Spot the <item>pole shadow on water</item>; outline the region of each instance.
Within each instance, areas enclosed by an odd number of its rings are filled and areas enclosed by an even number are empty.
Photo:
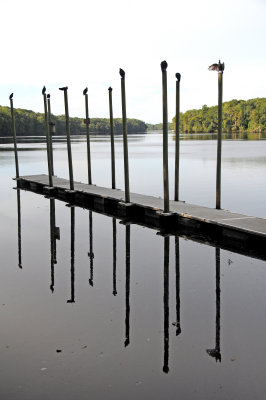
[[[220,285],[220,248],[216,248],[215,254],[216,262],[216,322],[215,327],[216,325],[215,336],[215,348],[213,349],[206,349],[207,353],[217,361],[221,362],[221,358],[220,339],[220,331],[221,327],[220,322],[220,316],[221,318],[220,309],[221,306],[220,301],[220,296],[221,292]]]
[[[117,295],[116,280],[116,272],[117,254],[117,234],[116,219],[114,218],[112,218],[113,230],[113,295],[115,296]]]
[[[130,343],[130,225],[126,225],[126,283],[125,287],[126,299],[126,309],[125,328],[125,339],[124,346],[127,347]]]
[[[180,256],[179,241],[179,237],[175,235],[175,251],[176,271],[176,324],[175,322],[176,328],[176,336],[178,336],[181,332],[180,310]]]
[[[56,226],[55,205],[55,201],[54,199],[50,199],[50,245],[51,265],[51,280],[50,289],[53,294],[54,290],[55,283],[54,276],[54,265],[57,264],[57,253],[56,240],[60,240],[60,228]]]
[[[20,191],[21,190],[17,189],[17,208],[18,226],[18,265],[22,270],[22,251],[21,234],[21,206]]]
[[[70,268],[71,276],[71,297],[68,301],[67,299],[67,303],[75,303],[75,207],[71,206],[70,208],[71,212],[71,270]]]
[[[92,287],[93,285],[93,262],[94,258],[93,247],[93,226],[92,211],[89,211],[89,249],[88,256],[90,259],[90,274],[89,283]]]
[[[170,244],[170,240],[169,236],[165,236],[167,237],[164,237],[164,292],[163,296],[164,312],[164,357],[163,372],[168,374],[169,370],[169,256]]]

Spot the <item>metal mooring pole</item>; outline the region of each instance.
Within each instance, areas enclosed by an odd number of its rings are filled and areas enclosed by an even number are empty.
[[[217,63],[213,64],[209,67],[209,70],[213,70],[218,72],[218,129],[217,152],[217,158],[216,181],[216,209],[220,209],[221,207],[221,161],[222,139],[222,101],[223,83],[223,79],[224,63],[221,63],[219,59],[218,65]]]
[[[52,143],[53,139],[52,138],[52,134],[54,133],[54,129],[55,125],[52,123],[51,118],[51,109],[50,94],[47,94],[48,112],[48,122],[49,128],[50,146],[50,150],[51,164],[52,174],[54,177],[54,171],[53,154],[53,147]]]
[[[179,173],[180,153],[180,139],[179,130],[180,110],[180,85],[181,75],[180,73],[176,73],[176,103],[176,121],[175,125],[176,137],[175,158],[175,194],[174,198],[176,202],[177,201],[179,200]]]
[[[169,213],[169,188],[168,165],[168,118],[167,95],[167,72],[166,70],[168,65],[166,61],[161,61],[162,79],[162,89],[163,111],[163,168],[164,190],[164,213]]]
[[[19,168],[18,159],[17,148],[16,135],[16,131],[15,118],[13,104],[13,93],[9,96],[11,113],[12,123],[13,138],[14,146],[15,161],[16,171],[16,177],[18,180],[19,176]]]
[[[68,87],[63,87],[58,89],[64,91],[64,95],[65,112],[66,124],[67,144],[68,154],[69,174],[70,186],[70,190],[74,190],[73,172],[72,159],[71,145],[70,136],[69,116],[68,103],[68,97],[67,93]]]
[[[86,87],[83,92],[83,94],[85,97],[85,113],[86,117],[84,121],[84,122],[86,126],[87,147],[87,156],[88,174],[88,183],[91,184],[92,184],[91,171],[91,161],[90,142],[90,137],[89,128],[90,120],[89,115],[88,100],[88,96],[87,91],[88,93],[88,88]]]
[[[113,115],[112,96],[112,89],[110,86],[108,90],[109,92],[109,103],[110,121],[110,127],[111,145],[111,163],[112,181],[112,189],[115,189],[116,187],[115,176],[115,157],[114,138],[113,119]]]
[[[44,85],[42,92],[44,103],[44,108],[45,128],[47,145],[47,156],[48,166],[49,182],[49,186],[52,187],[53,185],[52,171],[51,162],[51,156],[50,149],[51,151],[50,140],[49,127],[48,122],[47,103],[46,89]]]
[[[125,83],[125,71],[121,69],[119,71],[121,78],[121,86],[122,108],[123,130],[123,136],[124,158],[124,165],[125,187],[125,202],[128,203],[130,202],[130,198],[129,179],[129,172],[128,157],[128,153],[127,132],[127,125],[126,108],[126,104]]]

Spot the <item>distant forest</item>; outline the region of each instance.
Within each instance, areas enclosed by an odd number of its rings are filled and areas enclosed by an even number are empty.
[[[250,132],[266,132],[266,98],[257,98],[245,101],[243,100],[233,100],[223,103],[223,133]],[[208,107],[204,104],[200,110],[189,110],[184,113],[180,113],[180,132],[185,133],[208,133],[217,132],[218,128],[218,106]],[[22,109],[15,109],[16,125],[17,136],[41,136],[45,134],[44,121],[44,114]],[[128,118],[127,123],[128,134],[162,129],[162,123],[158,124],[147,124],[142,120]],[[10,108],[0,106],[0,137],[12,135]],[[90,132],[97,134],[108,134],[110,130],[109,118],[92,118],[90,125]],[[85,126],[82,118],[70,118],[70,129],[72,135],[85,134]],[[52,121],[56,126],[56,135],[65,135],[65,115],[56,116],[52,114]],[[122,134],[122,118],[114,118],[114,130],[115,134]],[[169,129],[175,129],[175,116],[169,125]]]
[[[233,100],[223,103],[223,132],[227,133],[236,132],[266,132],[266,98],[256,98],[245,101],[243,100]],[[190,110],[180,114],[180,132],[185,133],[206,133],[217,132],[218,128],[218,106],[208,107],[204,104],[200,110]],[[175,130],[175,116],[173,119],[172,129]]]
[[[30,110],[20,109],[15,109],[16,129],[17,136],[40,136],[45,135],[44,114],[42,113],[36,113]],[[4,107],[0,106],[0,137],[12,135],[12,129],[10,109],[9,107]],[[110,133],[110,123],[108,118],[91,118],[90,123],[90,132],[98,134],[105,134]],[[145,132],[148,126],[141,120],[127,118],[127,129],[129,134],[140,132]],[[86,129],[82,118],[70,118],[70,130],[72,135],[86,134]],[[52,115],[51,121],[55,123],[56,127],[56,131],[55,135],[66,135],[65,115],[58,116]],[[114,118],[114,134],[122,134],[122,118]]]

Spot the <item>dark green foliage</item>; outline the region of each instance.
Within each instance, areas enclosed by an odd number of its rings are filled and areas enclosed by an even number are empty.
[[[245,101],[243,100],[234,100],[223,103],[223,132],[229,133],[232,132],[266,132],[266,98],[257,98]],[[184,113],[180,113],[180,131],[184,133],[203,132],[208,133],[217,132],[218,124],[218,106],[208,107],[205,105],[199,110],[190,110]],[[174,116],[172,128],[175,129],[175,118]]]
[[[41,113],[36,113],[29,110],[19,109],[15,109],[16,131],[18,136],[41,136],[45,135],[44,115]],[[12,136],[12,127],[10,109],[9,107],[4,107],[0,106],[0,136]],[[97,134],[110,134],[110,126],[109,119],[99,118],[92,118],[90,125],[90,132]],[[135,119],[127,119],[127,129],[129,134],[131,133],[146,132],[147,126],[143,121]],[[70,118],[70,126],[71,134],[76,135],[81,134],[85,134],[86,130],[82,118]],[[56,135],[66,135],[65,115],[55,116],[53,115],[51,119],[56,125]],[[114,133],[118,134],[122,133],[122,119],[116,118],[114,121]]]

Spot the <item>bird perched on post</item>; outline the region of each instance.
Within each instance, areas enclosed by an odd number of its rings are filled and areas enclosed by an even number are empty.
[[[221,63],[219,59],[219,63],[217,63],[219,64],[215,63],[208,67],[208,70],[211,71],[223,72],[224,70],[224,63]]]
[[[176,73],[175,75],[178,82],[180,82],[181,78],[181,74],[180,73]]]
[[[62,87],[58,89],[64,91],[68,89],[68,87]]]
[[[124,78],[125,76],[125,71],[124,70],[120,68],[119,71],[121,78]]]
[[[88,91],[88,90],[87,86],[83,91],[83,95],[86,95]]]
[[[11,93],[9,97],[10,100],[14,99],[13,98],[13,93]]]
[[[42,94],[43,96],[46,92],[46,87],[44,86],[42,90]]]

